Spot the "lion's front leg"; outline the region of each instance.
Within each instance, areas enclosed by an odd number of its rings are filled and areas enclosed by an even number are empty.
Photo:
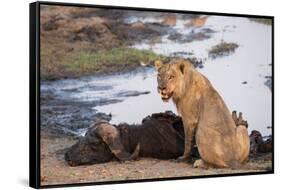
[[[184,151],[183,155],[177,158],[177,161],[180,162],[185,162],[189,160],[190,159],[191,149],[192,147],[193,133],[196,126],[195,124],[184,124],[185,140],[185,144]]]

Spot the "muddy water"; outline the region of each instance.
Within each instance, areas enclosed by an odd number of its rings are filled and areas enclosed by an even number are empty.
[[[266,81],[265,77],[271,75],[271,27],[250,21],[245,18],[221,17],[214,16],[209,18],[204,28],[209,28],[217,32],[209,39],[187,43],[178,43],[168,40],[168,36],[164,36],[161,43],[157,43],[152,46],[144,43],[133,46],[140,49],[151,49],[158,53],[169,55],[175,52],[191,52],[197,57],[206,58],[206,62],[200,72],[207,76],[208,78],[224,99],[230,110],[237,110],[243,112],[244,116],[248,121],[250,130],[260,130],[265,136],[272,133],[267,127],[272,125],[271,120],[272,111],[271,98],[272,95],[270,89],[264,84]],[[138,90],[147,90],[152,91],[150,95],[131,98],[123,102],[112,105],[108,105],[97,107],[98,110],[106,113],[110,112],[113,114],[112,123],[124,122],[133,123],[139,123],[143,117],[150,113],[168,110],[176,111],[172,102],[167,103],[163,103],[156,91],[156,72],[150,69],[146,74],[147,76],[143,78],[141,74],[133,76],[120,82],[120,87]],[[215,59],[208,59],[208,50],[214,45],[218,44],[222,40],[229,42],[236,42],[240,47],[231,55]],[[184,21],[179,19],[175,27],[179,33],[187,34],[194,30],[203,30],[201,29],[189,29],[184,27]]]
[[[151,49],[157,53],[168,55],[179,52],[192,52],[195,56],[206,60],[203,68],[198,70],[208,78],[224,99],[230,110],[237,110],[243,112],[245,119],[248,120],[250,130],[260,130],[264,136],[272,133],[267,127],[272,125],[271,120],[271,90],[264,83],[267,81],[266,76],[271,76],[271,27],[250,21],[245,18],[221,17],[212,16],[208,18],[206,25],[202,28],[185,28],[185,20],[178,20],[174,29],[178,32],[185,35],[208,28],[217,31],[208,39],[184,43],[175,42],[168,39],[169,36],[163,36],[162,41],[153,45],[144,43],[134,45],[135,48],[144,49]],[[140,123],[143,118],[149,114],[163,111],[170,110],[176,113],[175,107],[171,101],[167,103],[163,103],[157,92],[156,71],[152,68],[141,67],[135,72],[117,75],[102,77],[84,77],[79,79],[65,80],[52,82],[47,85],[43,84],[41,88],[46,88],[56,92],[56,96],[60,98],[83,103],[102,102],[93,104],[92,109],[98,112],[109,114],[111,118],[111,123],[117,124],[121,122],[134,123]],[[221,40],[238,43],[239,47],[233,54],[215,59],[208,59],[208,51],[211,46],[218,44]],[[143,22],[160,22],[160,20],[151,18],[146,19],[142,18],[139,19],[134,17],[130,22],[136,22],[140,20]],[[79,133],[83,134],[85,130],[79,128]]]

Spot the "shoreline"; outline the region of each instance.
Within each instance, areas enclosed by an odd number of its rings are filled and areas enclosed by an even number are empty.
[[[101,182],[121,180],[134,180],[143,179],[164,178],[188,176],[195,176],[210,175],[236,173],[263,172],[272,171],[272,153],[267,153],[254,157],[249,157],[249,160],[240,169],[205,169],[193,168],[190,163],[178,163],[173,160],[162,160],[151,158],[140,158],[134,161],[127,161],[123,163],[116,161],[100,164],[71,167],[64,161],[64,155],[65,149],[75,143],[77,139],[70,137],[57,137],[41,132],[41,181],[42,185],[62,184],[71,183]]]

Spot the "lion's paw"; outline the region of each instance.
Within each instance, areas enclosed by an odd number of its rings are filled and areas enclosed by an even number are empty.
[[[207,169],[208,167],[206,163],[201,159],[199,159],[195,161],[193,165],[194,169],[195,168]]]

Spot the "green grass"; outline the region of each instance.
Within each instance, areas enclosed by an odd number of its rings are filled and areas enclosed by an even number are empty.
[[[168,58],[164,56],[156,54],[154,52],[147,50],[140,50],[132,48],[121,47],[108,50],[102,50],[95,52],[85,52],[85,51],[70,53],[66,55],[58,57],[55,64],[48,60],[49,50],[47,49],[41,53],[41,62],[43,62],[43,69],[41,69],[41,75],[45,79],[55,79],[65,77],[74,77],[91,74],[106,74],[131,70],[140,66],[140,63],[143,62],[146,64],[153,64],[154,60],[159,59],[164,60]]]
[[[156,54],[150,51],[146,50],[140,50],[129,48],[117,48],[109,50],[99,51],[95,53],[80,52],[75,54],[67,61],[66,70],[87,72],[88,71],[100,71],[113,70],[118,70],[123,68],[124,66],[133,67],[139,66],[141,61],[147,63],[152,63],[155,59],[163,57]]]

